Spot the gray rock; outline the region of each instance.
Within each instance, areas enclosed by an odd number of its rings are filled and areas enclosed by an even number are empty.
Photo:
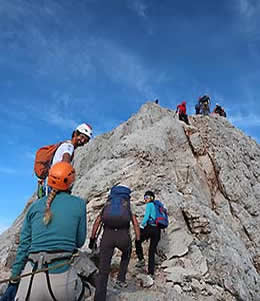
[[[187,126],[175,118],[173,111],[149,102],[140,108],[139,112],[110,132],[97,137],[87,145],[76,150],[74,164],[78,175],[72,193],[86,199],[88,216],[88,238],[94,220],[106,199],[112,185],[123,183],[132,189],[132,202],[136,205],[139,222],[144,214],[143,195],[146,190],[151,189],[155,191],[157,198],[164,202],[168,209],[170,220],[169,228],[162,233],[159,249],[168,258],[156,269],[155,284],[149,288],[140,288],[135,277],[136,273],[134,266],[136,260],[131,260],[127,277],[132,283],[128,289],[117,293],[110,291],[108,300],[165,300],[186,301],[190,300],[207,301],[259,301],[260,289],[260,242],[259,238],[260,220],[260,146],[253,140],[234,127],[227,119],[216,116],[189,116],[191,126]],[[13,260],[17,246],[15,236],[19,231],[24,216],[24,212],[14,223],[12,227],[0,236],[0,270],[8,272]],[[179,286],[177,290],[172,287],[176,281]],[[120,258],[120,253],[116,253],[114,258]],[[144,251],[147,257],[147,244]],[[87,242],[83,249],[87,248]]]
[[[136,277],[139,282],[141,287],[146,288],[147,288],[151,287],[154,283],[154,281],[149,275],[145,274],[138,274]]]
[[[188,234],[185,230],[181,229],[180,230],[170,233],[168,238],[171,243],[169,247],[168,256],[169,260],[170,259],[177,256],[178,257],[184,256],[184,255],[188,253],[190,244],[192,243],[193,239],[192,235]]]

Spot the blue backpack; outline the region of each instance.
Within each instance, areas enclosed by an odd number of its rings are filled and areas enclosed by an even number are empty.
[[[104,207],[102,214],[102,221],[105,227],[112,228],[112,229],[119,228],[117,229],[125,228],[129,228],[132,215],[131,212],[130,201],[130,197],[131,191],[128,187],[122,186],[113,186],[107,201]]]
[[[154,200],[153,203],[155,207],[156,214],[155,223],[160,229],[164,229],[167,228],[169,223],[168,218],[168,214],[167,210],[164,206],[159,200]]]

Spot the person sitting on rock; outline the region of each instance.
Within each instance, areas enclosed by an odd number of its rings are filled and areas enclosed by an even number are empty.
[[[189,124],[188,117],[186,113],[186,101],[183,101],[182,103],[177,106],[176,112],[180,113],[179,114],[179,120],[184,121],[188,126]]]
[[[216,107],[214,108],[213,113],[217,114],[223,117],[226,117],[226,113],[222,107],[217,103],[216,102]]]
[[[137,242],[140,240],[140,231],[138,222],[135,213],[135,208],[130,202],[130,198],[131,190],[126,186],[118,185],[112,187],[109,197],[102,210],[96,219],[93,225],[91,237],[89,243],[89,248],[93,250],[97,238],[96,234],[102,222],[104,226],[104,231],[101,239],[100,246],[99,271],[97,279],[94,301],[106,301],[107,285],[110,270],[110,266],[115,247],[122,251],[120,266],[120,269],[114,287],[120,289],[127,286],[125,280],[132,249],[132,244],[130,234],[129,235],[130,221],[133,225]]]
[[[75,179],[75,171],[69,162],[58,162],[49,169],[48,184],[52,189],[49,195],[35,201],[29,208],[24,220],[20,236],[20,240],[15,261],[12,267],[11,281],[10,286],[18,286],[19,280],[20,282],[15,300],[29,300],[46,301],[61,300],[66,301],[77,300],[81,300],[84,293],[84,287],[74,268],[71,263],[75,250],[83,246],[86,236],[86,206],[85,201],[77,197],[70,195],[68,192]],[[39,272],[31,276],[20,279],[19,278],[23,270],[24,273]],[[60,267],[55,268],[55,265],[60,265]],[[40,272],[41,269],[45,269],[45,271]]]
[[[144,195],[144,200],[146,204],[145,214],[141,223],[140,227],[141,231],[141,235],[140,240],[135,242],[136,248],[136,253],[138,258],[138,262],[136,265],[137,268],[141,268],[145,266],[145,264],[142,246],[142,242],[149,239],[150,241],[148,259],[148,273],[152,278],[154,277],[155,263],[155,255],[158,243],[159,243],[161,235],[161,229],[156,225],[155,221],[156,215],[155,206],[153,202],[155,199],[155,194],[151,191],[146,191]]]

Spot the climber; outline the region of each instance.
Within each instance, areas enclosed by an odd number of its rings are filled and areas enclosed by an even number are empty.
[[[200,105],[200,113],[203,115],[209,115],[210,111],[210,97],[208,95],[204,95],[204,96],[199,97],[198,101]]]
[[[216,102],[216,107],[214,108],[213,113],[220,115],[218,116],[226,117],[226,113],[222,107],[217,103]]]
[[[127,186],[119,185],[112,187],[108,199],[99,215],[97,217],[93,225],[91,237],[89,243],[89,248],[93,250],[97,239],[96,234],[101,223],[103,223],[104,229],[100,244],[99,274],[97,280],[95,295],[94,300],[97,301],[106,301],[107,285],[110,269],[110,265],[113,254],[115,248],[118,248],[122,252],[119,272],[114,287],[120,289],[125,287],[128,285],[125,281],[127,269],[129,262],[132,248],[131,245],[132,244],[129,232],[130,222],[133,224],[137,242],[140,240],[140,231],[137,219],[135,213],[135,209],[130,199],[131,190]]]
[[[71,140],[67,141],[66,141],[59,146],[55,153],[52,161],[52,165],[53,165],[58,162],[63,161],[71,163],[73,157],[74,151],[77,147],[83,146],[85,144],[89,142],[92,137],[92,127],[89,125],[85,123],[82,124],[81,124],[73,131]]]
[[[200,104],[199,99],[197,103],[195,106],[195,114],[198,115],[200,114],[201,105]]]
[[[156,214],[154,202],[155,198],[155,194],[151,191],[146,191],[144,195],[144,200],[146,204],[145,214],[143,218],[142,222],[140,226],[141,231],[141,235],[140,240],[135,242],[136,249],[136,253],[138,257],[138,261],[136,265],[137,268],[144,268],[145,264],[142,246],[142,242],[148,239],[150,240],[148,260],[148,273],[152,278],[154,277],[155,263],[155,255],[158,243],[159,243],[161,235],[161,229],[156,225],[155,220]]]
[[[188,126],[189,124],[188,117],[186,113],[186,101],[183,101],[182,103],[177,106],[176,111],[177,112],[179,113],[179,120],[184,121]]]
[[[48,175],[48,171],[51,166],[58,162],[62,161],[70,163],[73,159],[74,151],[77,147],[82,146],[87,143],[88,143],[92,136],[92,129],[90,125],[85,123],[81,124],[73,131],[71,140],[64,141],[64,142],[51,145],[41,148],[37,151],[34,166],[35,173],[38,178],[38,187],[37,191],[38,199],[48,194],[49,189],[47,188],[45,179]]]
[[[83,246],[86,236],[86,208],[85,201],[77,197],[70,195],[68,192],[75,179],[75,171],[69,162],[58,162],[51,167],[48,178],[48,184],[52,189],[49,195],[35,201],[30,207],[25,217],[20,236],[20,240],[15,261],[12,267],[11,281],[9,287],[18,286],[17,296],[17,300],[35,300],[39,301],[58,300],[81,300],[84,293],[84,287],[74,268],[70,264],[74,251]],[[62,263],[65,264],[61,267],[44,272],[40,272],[32,276],[22,278],[19,285],[19,277],[22,273],[32,272],[46,268],[50,268]]]

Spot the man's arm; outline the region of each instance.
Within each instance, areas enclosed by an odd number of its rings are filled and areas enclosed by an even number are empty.
[[[136,215],[132,215],[132,221],[135,233],[136,239],[138,242],[140,239],[140,229],[138,221],[136,217]]]
[[[96,238],[96,234],[98,230],[102,220],[101,215],[98,215],[98,216],[95,221],[93,225],[91,236],[92,239],[95,239]]]
[[[68,141],[63,143],[62,143],[60,147],[58,148],[57,152],[61,152],[62,156],[62,157],[61,161],[71,163],[74,151],[74,147],[73,144]]]
[[[101,224],[102,220],[101,214],[99,214],[94,223],[92,229],[91,237],[90,238],[88,247],[92,250],[94,248],[96,248],[96,234]]]
[[[71,163],[71,155],[68,153],[64,153],[62,159],[63,162],[66,162]]]

